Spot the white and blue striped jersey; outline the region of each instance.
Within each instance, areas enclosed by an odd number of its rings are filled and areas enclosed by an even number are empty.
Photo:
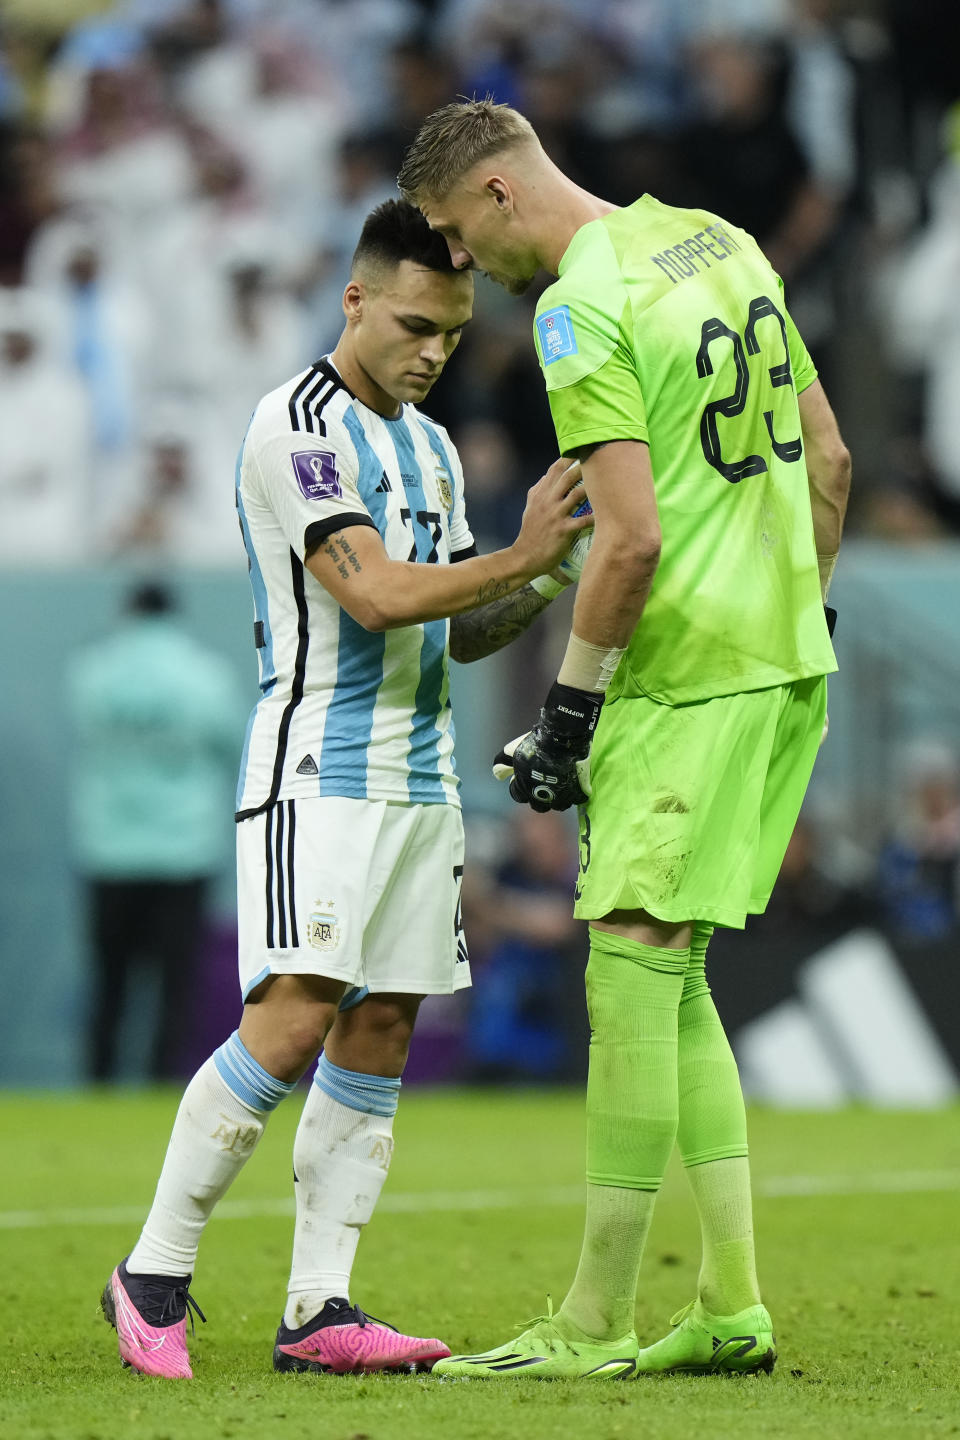
[[[371,634],[352,619],[305,566],[302,557],[329,534],[350,524],[376,527],[391,559],[443,564],[474,547],[465,514],[461,463],[445,429],[405,404],[398,419],[386,419],[354,398],[327,357],[261,400],[253,415],[236,466],[236,499],[252,583],[261,695],[248,724],[237,793],[237,819],[245,818],[283,799],[324,795],[409,803],[460,803],[453,756],[454,731],[448,696],[448,621],[440,620]]]

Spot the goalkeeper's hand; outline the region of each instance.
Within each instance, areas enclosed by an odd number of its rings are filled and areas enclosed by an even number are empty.
[[[497,778],[510,778],[510,796],[519,803],[526,803],[535,811],[562,810],[585,803],[590,794],[589,749],[603,701],[603,694],[577,689],[557,682],[551,689],[536,725],[531,731],[508,744],[495,756],[494,773]]]
[[[517,737],[504,745],[495,757],[492,772],[497,781],[512,781],[515,773],[513,759],[516,749],[521,743],[529,738],[532,732],[527,732],[522,736]],[[575,799],[573,803],[582,803],[591,795],[590,761],[589,756],[575,762],[577,780],[584,800]]]

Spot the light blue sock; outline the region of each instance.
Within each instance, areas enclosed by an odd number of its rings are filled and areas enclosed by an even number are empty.
[[[342,1068],[330,1062],[325,1053],[320,1054],[313,1082],[329,1096],[349,1108],[388,1118],[397,1112],[401,1079],[371,1075]]]
[[[239,1037],[237,1030],[228,1039],[212,1056],[220,1076],[236,1097],[257,1112],[270,1112],[288,1095],[296,1088],[297,1082],[283,1082],[270,1075],[250,1054]]]

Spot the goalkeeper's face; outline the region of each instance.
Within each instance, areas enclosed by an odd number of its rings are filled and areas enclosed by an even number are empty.
[[[524,294],[541,268],[509,193],[496,177],[483,182],[476,168],[449,191],[443,199],[424,199],[419,205],[432,229],[441,234],[447,242],[453,264],[459,270],[474,268],[482,271],[513,295]]]
[[[473,315],[473,276],[465,274],[435,271],[408,259],[397,265],[354,276],[344,295],[344,308],[349,322],[345,338],[355,364],[361,371],[370,396],[360,394],[360,398],[384,414],[394,413],[401,403],[419,404],[426,398],[460,340],[463,328]]]

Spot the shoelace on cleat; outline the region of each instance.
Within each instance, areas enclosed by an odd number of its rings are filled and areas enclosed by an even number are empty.
[[[189,1316],[191,1337],[195,1334],[194,1314],[202,1323],[206,1323],[206,1318],[199,1306],[186,1287],[183,1288],[177,1292],[182,1298]]]
[[[543,1322],[552,1322],[554,1316],[552,1300],[552,1296],[548,1292],[547,1299],[547,1313],[535,1316],[527,1320],[524,1325],[524,1329],[529,1329]]]
[[[536,1316],[527,1321],[524,1327],[525,1331],[534,1329],[545,1323],[552,1324],[554,1317],[554,1313],[552,1301],[552,1297],[548,1292],[547,1299],[547,1313]],[[537,1337],[549,1352],[555,1354],[560,1352],[562,1348],[567,1348],[562,1341],[558,1345],[558,1338],[549,1333],[545,1335],[541,1332]]]
[[[679,1326],[692,1312],[697,1300],[692,1300],[674,1315],[670,1319],[670,1326],[674,1328]]]
[[[172,1286],[139,1282],[136,1287],[139,1292],[137,1308],[144,1313],[144,1301],[157,1316],[157,1320],[145,1314],[144,1318],[151,1324],[162,1327],[169,1317],[171,1324],[189,1315],[191,1335],[195,1334],[194,1314],[204,1324],[207,1319],[185,1284]],[[139,1277],[129,1277],[139,1281]]]
[[[350,1312],[344,1313],[352,1313],[356,1318],[356,1322],[361,1328],[365,1327],[368,1322],[390,1330],[395,1333],[399,1333],[398,1327],[396,1327],[363,1311],[359,1306],[352,1306]]]

